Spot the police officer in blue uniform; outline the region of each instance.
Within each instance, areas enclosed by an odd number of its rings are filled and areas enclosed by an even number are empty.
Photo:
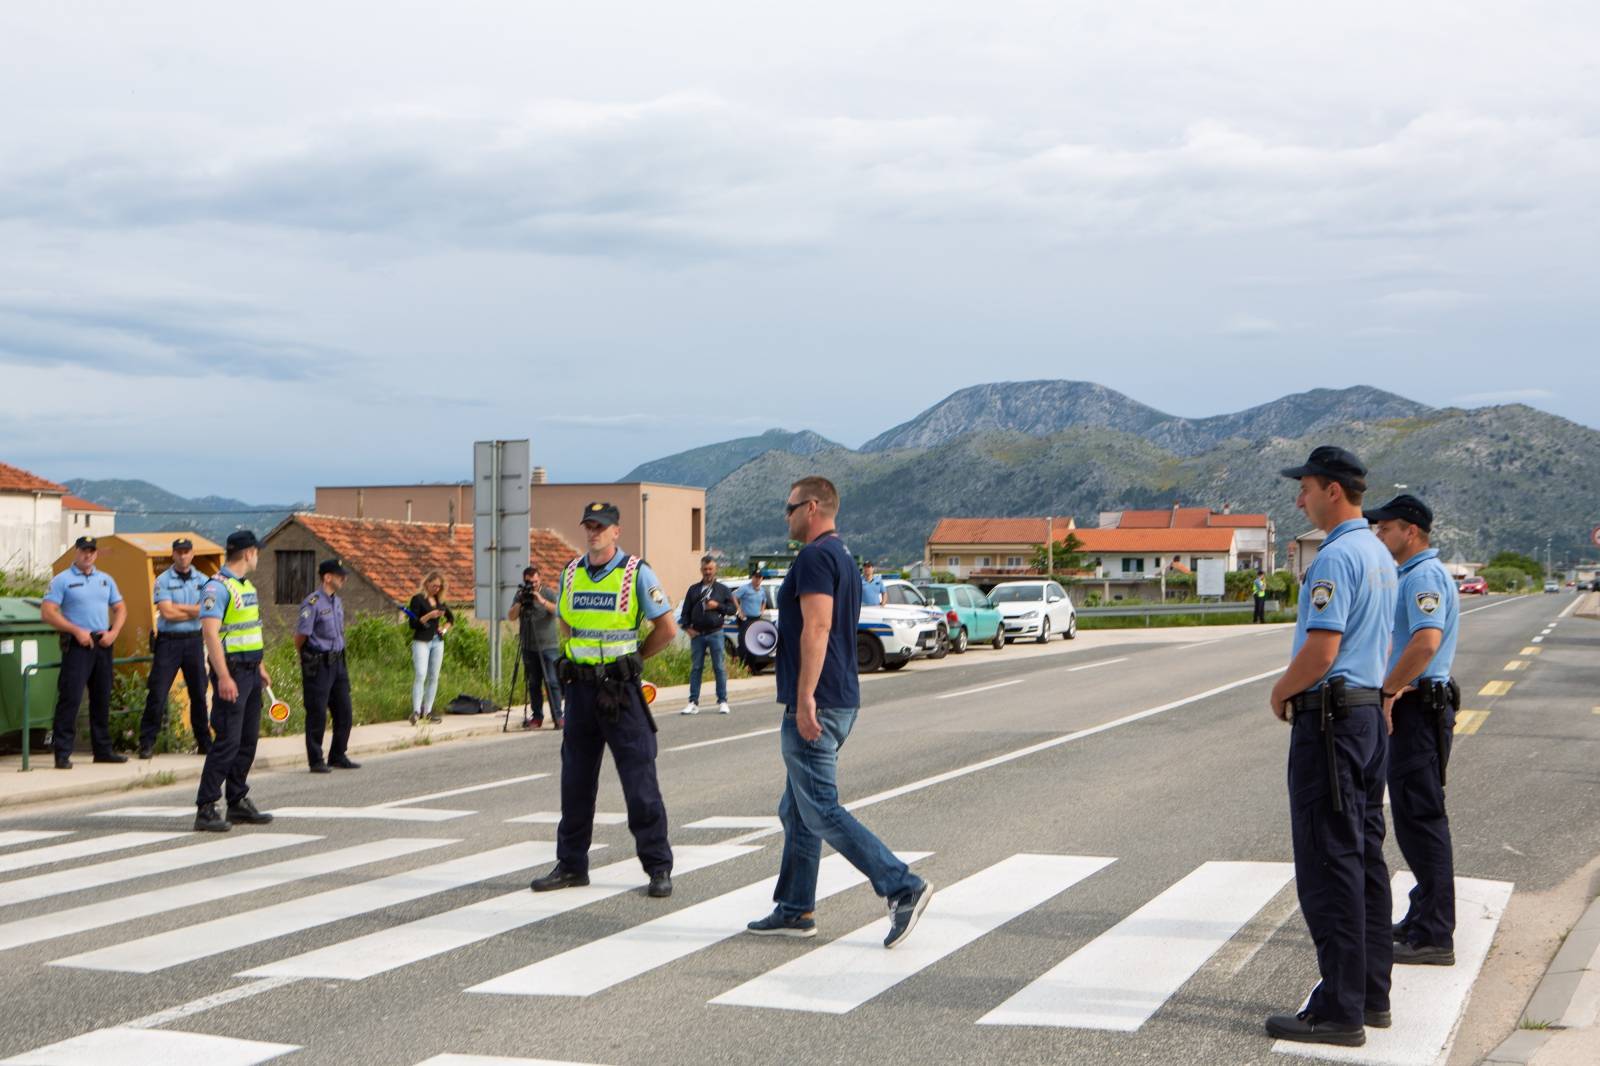
[[[597,501],[586,506],[581,519],[589,551],[564,568],[558,598],[564,653],[557,670],[564,691],[565,723],[562,746],[561,809],[555,868],[530,884],[533,891],[542,892],[589,884],[588,862],[602,754],[609,747],[621,784],[638,856],[649,879],[647,894],[658,899],[671,896],[673,856],[668,838],[668,821],[656,774],[656,725],[638,684],[642,662],[668,646],[676,634],[671,602],[647,563],[618,549],[620,515],[615,506]],[[651,632],[641,645],[637,633],[641,617],[652,622]]]
[[[190,703],[190,722],[200,755],[208,753],[212,738],[207,716],[207,686],[204,645],[199,617],[202,588],[209,579],[192,566],[194,551],[192,540],[181,536],[172,542],[172,564],[155,579],[154,600],[158,619],[152,647],[153,660],[149,672],[147,698],[140,725],[139,758],[152,759],[156,740],[165,723],[168,698],[173,681],[181,670]]]
[[[1388,671],[1382,689],[1392,727],[1388,785],[1396,840],[1417,881],[1411,892],[1407,914],[1394,928],[1396,964],[1452,965],[1455,912],[1452,839],[1445,807],[1445,783],[1460,689],[1451,676],[1459,624],[1458,599],[1454,581],[1430,545],[1433,512],[1421,499],[1403,494],[1365,515],[1399,566],[1399,586]]]
[[[95,538],[84,536],[75,541],[76,556],[73,565],[52,579],[41,605],[41,619],[60,633],[61,655],[58,677],[58,695],[52,730],[55,768],[71,770],[77,716],[87,686],[93,762],[122,763],[128,758],[113,750],[109,721],[115,641],[126,619],[126,607],[114,579],[94,567],[99,547]]]
[[[353,722],[353,713],[349,677],[345,660],[345,625],[343,600],[339,595],[347,572],[339,561],[329,559],[318,565],[321,588],[307,597],[299,611],[295,639],[300,659],[305,709],[305,741],[310,772],[320,774],[331,773],[331,768],[356,769],[361,765],[347,758],[346,749]],[[333,733],[327,759],[323,759],[322,741],[330,709],[333,721]]]
[[[1314,450],[1305,464],[1281,471],[1301,484],[1296,504],[1326,537],[1308,573],[1301,595],[1291,663],[1268,697],[1273,715],[1293,723],[1287,762],[1297,893],[1316,951],[1321,980],[1298,1013],[1269,1016],[1267,1033],[1284,1040],[1354,1046],[1365,1044],[1365,1027],[1390,1025],[1391,899],[1383,846],[1386,831],[1383,804],[1389,746],[1381,699],[1398,586],[1394,562],[1362,516],[1366,468],[1344,448],[1325,445]]]

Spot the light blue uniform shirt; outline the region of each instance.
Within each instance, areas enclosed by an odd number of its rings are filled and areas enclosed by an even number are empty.
[[[862,606],[875,606],[883,604],[886,591],[884,581],[881,576],[875,576],[869,580],[863,577],[862,582]]]
[[[123,601],[114,579],[94,567],[86,574],[74,564],[50,581],[44,600],[58,606],[67,622],[95,633],[108,631],[110,625],[110,607]]]
[[[747,619],[760,618],[765,598],[765,584],[758,590],[747,583],[736,592],[735,597],[739,608]]]
[[[1399,568],[1399,588],[1388,668],[1392,671],[1410,640],[1420,630],[1433,628],[1443,631],[1439,648],[1417,680],[1445,681],[1449,679],[1456,647],[1459,624],[1459,606],[1455,582],[1438,558],[1438,550],[1430,548],[1419,553]]]
[[[635,573],[635,593],[638,603],[642,605],[644,617],[652,621],[672,611],[672,604],[653,571],[648,564],[641,561]],[[597,568],[589,565],[585,554],[580,564],[585,567],[591,580],[599,580],[624,563],[629,555],[619,549],[606,565]],[[564,567],[562,575],[562,593],[565,587],[566,572]]]
[[[179,574],[175,567],[170,567],[157,576],[154,593],[154,603],[170,602],[180,606],[192,606],[201,604],[201,591],[210,578],[192,566],[187,575]],[[169,621],[157,612],[157,632],[165,634],[197,633],[201,628],[199,620]]]
[[[1342,676],[1351,688],[1379,689],[1385,676],[1398,591],[1397,571],[1392,558],[1364,519],[1358,518],[1341,523],[1328,533],[1306,576],[1300,598],[1293,652],[1298,655],[1311,629],[1342,633],[1340,648],[1330,670],[1312,688],[1319,688],[1329,677]]]

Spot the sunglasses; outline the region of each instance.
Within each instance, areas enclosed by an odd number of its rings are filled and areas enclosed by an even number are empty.
[[[793,503],[787,503],[785,509],[786,516],[791,516],[798,509],[808,503],[816,502],[811,499],[803,499]]]

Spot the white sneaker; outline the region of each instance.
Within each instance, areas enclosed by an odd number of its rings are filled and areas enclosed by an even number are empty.
[[[718,703],[718,713],[725,715],[731,714],[731,709],[729,705],[726,701],[723,701]]]
[[[695,715],[699,713],[699,709],[696,703],[690,701],[679,714],[686,715]]]

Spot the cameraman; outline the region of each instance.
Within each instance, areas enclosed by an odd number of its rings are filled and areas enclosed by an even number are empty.
[[[560,686],[556,679],[556,666],[562,652],[555,593],[544,586],[539,566],[534,564],[525,568],[522,581],[509,612],[509,619],[519,622],[519,644],[529,697],[529,710],[523,721],[523,728],[542,728],[545,691],[549,695],[553,728],[562,729],[563,719]]]

